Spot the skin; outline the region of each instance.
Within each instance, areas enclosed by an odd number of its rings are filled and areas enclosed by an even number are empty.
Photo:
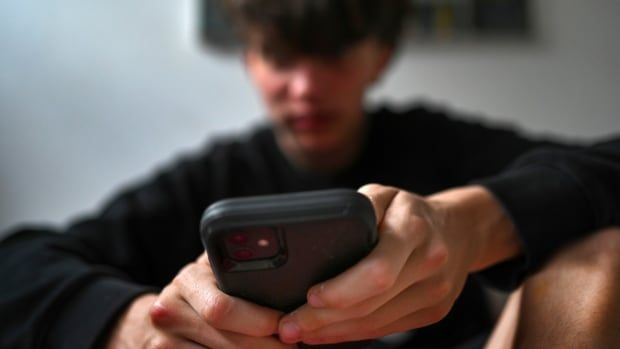
[[[495,200],[484,188],[475,186],[460,188],[424,197],[395,188],[372,184],[359,189],[372,200],[378,223],[379,243],[369,255],[344,273],[308,290],[308,303],[291,314],[283,314],[224,294],[217,288],[206,254],[184,268],[160,294],[149,294],[138,297],[121,317],[111,333],[107,348],[288,348],[300,341],[313,344],[338,342],[378,337],[435,323],[446,315],[461,291],[467,274],[517,255],[520,249],[513,227]],[[265,57],[260,51],[260,38],[254,38],[248,45],[245,58],[247,70],[269,111],[279,145],[293,164],[310,171],[329,173],[344,168],[354,159],[361,146],[366,126],[362,106],[365,92],[381,76],[391,57],[392,50],[369,39],[354,45],[341,56],[329,59],[316,57],[294,56],[284,60]]]
[[[511,225],[492,197],[482,187],[470,187],[451,190],[425,198],[391,187],[372,184],[360,188],[360,192],[372,199],[378,221],[380,237],[378,245],[370,254],[356,265],[342,274],[310,289],[308,293],[308,303],[280,320],[280,338],[287,343],[301,341],[311,344],[332,343],[374,338],[432,324],[440,320],[448,313],[462,289],[468,273],[496,263],[519,253],[519,246]]]
[[[248,45],[245,56],[246,68],[269,113],[278,143],[291,162],[307,170],[322,172],[335,172],[351,163],[361,146],[366,126],[363,111],[363,99],[366,91],[382,74],[392,55],[392,50],[369,39],[354,45],[341,55],[331,58],[296,56],[274,58],[266,57],[261,53],[261,38],[256,36]]]
[[[541,271],[531,276],[522,287],[511,295],[493,332],[486,344],[487,349],[513,348],[616,348],[620,342],[620,248],[620,227],[611,227],[590,235],[579,243],[567,246],[550,259]]]

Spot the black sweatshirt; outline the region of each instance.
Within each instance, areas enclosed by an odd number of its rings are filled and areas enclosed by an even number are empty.
[[[199,219],[205,207],[221,198],[341,187],[354,188],[372,182],[394,186],[423,195],[474,182],[484,185],[497,197],[514,223],[524,246],[523,256],[483,271],[482,276],[496,286],[511,289],[562,245],[602,227],[620,224],[620,138],[588,147],[570,147],[552,142],[529,140],[509,130],[487,127],[482,124],[455,120],[440,112],[419,107],[404,111],[381,109],[368,114],[370,129],[362,153],[353,165],[335,176],[323,176],[301,171],[288,162],[276,144],[272,130],[265,125],[238,139],[221,139],[200,152],[181,158],[173,165],[160,171],[149,180],[126,189],[105,205],[101,212],[73,223],[63,231],[54,231],[49,227],[23,227],[0,244],[0,348],[89,348],[101,343],[118,316],[134,297],[145,292],[156,292],[171,281],[182,266],[194,260],[203,251],[198,232]],[[490,325],[478,288],[469,285],[447,318],[415,335],[420,347],[447,347]]]

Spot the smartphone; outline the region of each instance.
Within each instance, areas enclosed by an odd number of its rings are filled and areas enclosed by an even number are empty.
[[[285,312],[293,310],[306,302],[306,294],[309,288],[344,271],[369,253],[377,241],[376,220],[372,204],[367,197],[353,190],[345,189],[328,190],[228,199],[216,202],[206,209],[200,223],[201,236],[220,289],[225,293]]]

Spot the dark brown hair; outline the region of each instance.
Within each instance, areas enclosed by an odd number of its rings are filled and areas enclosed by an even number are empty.
[[[263,38],[260,49],[269,54],[306,54],[324,56],[337,56],[347,48],[363,39],[372,38],[389,47],[396,47],[408,9],[409,0],[222,0],[242,40],[247,41],[253,33],[257,33]]]

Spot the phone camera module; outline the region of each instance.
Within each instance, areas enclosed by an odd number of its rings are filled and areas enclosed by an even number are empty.
[[[242,261],[248,260],[253,258],[255,254],[253,251],[247,248],[240,248],[233,251],[233,258],[237,260]]]
[[[248,241],[249,237],[248,237],[247,233],[241,232],[237,233],[234,233],[229,236],[228,239],[229,242],[234,245],[245,245]]]
[[[268,239],[262,238],[258,240],[257,239],[257,244],[259,247],[263,247],[266,248],[270,246],[271,244],[271,243]]]
[[[278,255],[282,247],[279,239],[277,230],[270,227],[247,227],[242,229],[231,231],[225,235],[223,241],[227,255],[231,258],[239,262],[248,262],[256,260],[261,260],[273,258]]]

